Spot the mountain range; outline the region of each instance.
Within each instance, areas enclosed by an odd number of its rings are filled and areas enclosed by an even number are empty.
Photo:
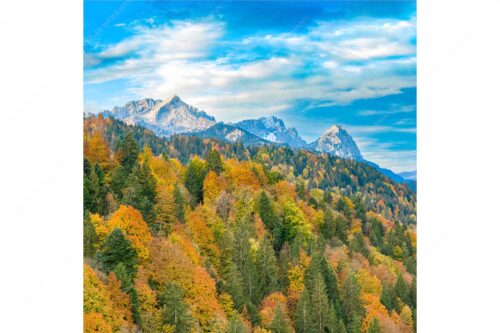
[[[156,100],[149,98],[128,102],[124,107],[115,107],[110,111],[103,111],[104,115],[111,115],[126,122],[128,124],[139,125],[151,129],[157,134],[162,136],[166,136],[178,133],[190,133],[202,131],[211,127],[217,123],[214,117],[208,115],[203,111],[189,105],[182,101],[176,94],[170,98],[163,100]]]
[[[269,144],[286,145],[293,148],[301,148],[367,163],[377,169],[385,175],[398,183],[408,183],[411,188],[415,188],[416,172],[412,172],[397,174],[388,169],[383,168],[372,162],[364,160],[356,143],[349,133],[340,125],[336,124],[327,129],[318,139],[308,144],[301,137],[295,128],[287,128],[284,121],[274,116],[243,120],[236,123],[229,123],[217,122],[213,116],[186,103],[179,96],[175,95],[170,98],[163,100],[157,100],[149,98],[136,101],[131,101],[120,107],[116,106],[111,110],[102,111],[103,117],[112,116],[125,122],[130,125],[139,125],[151,130],[156,134],[162,136],[169,136],[173,134],[186,134],[203,138],[215,138],[231,142],[239,141],[246,145],[256,145]]]

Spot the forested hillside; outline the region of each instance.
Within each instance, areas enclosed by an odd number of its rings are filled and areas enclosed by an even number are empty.
[[[250,147],[208,139],[176,135],[166,139],[155,136],[150,130],[128,125],[111,117],[91,116],[84,119],[84,332],[308,332],[415,332],[416,318],[416,195],[405,185],[395,183],[367,164],[312,152],[268,145]]]

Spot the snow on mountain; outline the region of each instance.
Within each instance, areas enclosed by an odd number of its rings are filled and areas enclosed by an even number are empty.
[[[314,151],[331,154],[339,157],[362,161],[374,167],[394,181],[401,183],[415,184],[417,171],[405,172],[398,175],[390,170],[383,168],[372,162],[364,160],[356,143],[346,130],[339,125],[334,125],[329,128],[314,142],[307,144],[300,136],[295,128],[287,128],[282,120],[274,116],[255,119],[244,120],[234,124],[217,123],[215,118],[181,100],[178,96],[174,96],[165,100],[157,100],[150,98],[135,101],[131,101],[120,107],[115,107],[110,111],[103,111],[104,116],[110,115],[132,125],[139,125],[150,129],[160,136],[167,136],[179,133],[197,136],[204,138],[215,138],[232,142],[241,142],[246,145],[259,145],[272,143],[285,144],[294,148],[304,148]]]
[[[309,148],[319,152],[328,153],[339,157],[352,159],[360,161],[363,160],[362,156],[355,142],[348,132],[339,125],[334,125],[328,129],[315,141],[309,145]]]
[[[213,138],[233,142],[241,142],[245,145],[249,146],[266,144],[270,142],[259,137],[243,129],[234,126],[229,124],[225,124],[221,122],[203,131],[193,133],[189,133],[189,135],[195,136],[203,138]]]
[[[124,107],[115,107],[110,111],[104,111],[105,115],[111,115],[130,124],[140,125],[153,130],[156,134],[165,136],[177,133],[188,133],[202,131],[211,127],[216,124],[215,118],[196,108],[189,105],[183,101],[176,95],[166,100],[156,100],[149,98],[128,102]]]
[[[234,126],[241,128],[259,137],[271,142],[282,144],[286,144],[292,147],[302,147],[306,145],[306,143],[300,136],[295,128],[287,128],[282,120],[274,116],[269,117],[262,117],[258,119],[254,119],[244,120],[234,124]]]

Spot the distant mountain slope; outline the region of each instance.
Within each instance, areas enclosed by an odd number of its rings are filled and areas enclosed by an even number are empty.
[[[155,100],[148,98],[141,100],[128,102],[124,107],[115,107],[110,111],[105,111],[102,113],[106,116],[111,115],[126,122],[128,124],[136,124],[152,130],[158,135],[165,136],[178,133],[188,133],[202,131],[216,124],[215,118],[181,100],[176,94],[172,97],[165,100]]]
[[[339,125],[334,125],[329,128],[314,142],[308,145],[309,148],[315,151],[332,154],[333,155],[344,158],[353,159],[359,161],[363,159],[358,147],[353,139],[348,132]]]
[[[415,170],[413,171],[403,172],[399,173],[399,176],[406,180],[417,180],[417,171]]]
[[[235,142],[240,142],[248,146],[259,145],[265,144],[270,142],[259,137],[243,129],[229,124],[225,124],[221,122],[203,131],[198,132],[194,133],[183,133],[186,135],[194,136],[202,138],[213,138],[234,143]]]
[[[115,107],[110,111],[101,112],[105,117],[112,116],[130,125],[139,125],[154,132],[156,135],[168,137],[174,134],[192,135],[201,138],[213,138],[230,142],[241,142],[247,146],[275,143],[279,145],[287,145],[293,148],[302,148],[343,158],[359,161],[364,161],[369,165],[375,168],[395,182],[402,183],[408,183],[412,189],[416,189],[416,172],[407,172],[399,175],[388,169],[383,168],[373,162],[364,160],[356,143],[349,133],[340,125],[336,124],[327,129],[318,139],[308,145],[302,138],[295,128],[287,128],[282,120],[274,116],[244,120],[234,124],[217,123],[214,117],[184,102],[176,95],[163,101],[150,98],[129,102],[121,107]]]
[[[269,117],[263,117],[256,119],[243,120],[234,124],[234,125],[268,141],[282,144],[286,144],[292,147],[303,147],[307,144],[300,136],[295,128],[287,128],[282,120],[274,116]]]

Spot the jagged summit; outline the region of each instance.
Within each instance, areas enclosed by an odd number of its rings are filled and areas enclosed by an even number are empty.
[[[175,103],[181,101],[180,97],[177,95],[175,94],[171,96],[171,97],[164,100],[167,103]]]
[[[332,154],[344,158],[348,158],[360,161],[363,159],[358,147],[353,139],[345,129],[341,125],[335,124],[329,128],[315,141],[309,145],[310,148],[317,151]]]
[[[268,141],[282,144],[286,144],[292,147],[302,147],[306,145],[306,143],[300,136],[295,128],[287,128],[284,123],[283,120],[274,116],[269,116],[256,119],[242,120],[234,125]]]
[[[105,113],[113,116],[124,121],[129,124],[135,124],[143,126],[152,130],[159,135],[169,135],[177,133],[185,133],[201,131],[206,129],[216,124],[215,118],[196,108],[186,103],[178,96],[178,95],[174,95],[164,100],[157,100],[150,98],[128,102],[122,107],[115,107],[110,111],[105,111]]]

